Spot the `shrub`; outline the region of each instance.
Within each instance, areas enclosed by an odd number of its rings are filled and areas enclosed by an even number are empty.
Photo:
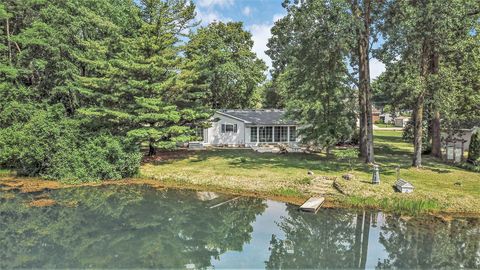
[[[475,129],[471,137],[470,143],[469,146],[468,160],[477,166],[480,166],[480,128],[476,128],[478,129]]]
[[[49,168],[41,176],[50,179],[60,179],[70,181],[92,181],[104,179],[119,179],[129,177],[137,173],[140,163],[141,153],[132,149],[126,149],[122,140],[118,138],[106,135],[101,135],[82,142],[78,147],[69,151],[59,151],[51,159]]]
[[[354,148],[348,148],[348,149],[336,151],[335,153],[335,157],[341,160],[347,160],[349,165],[349,168],[350,172],[353,168],[352,167],[352,161],[358,158],[359,153],[358,149]]]
[[[89,134],[82,132],[79,122],[75,119],[65,118],[63,109],[58,107],[52,107],[45,111],[39,111],[27,123],[18,123],[0,130],[0,164],[5,164],[12,168],[16,169],[19,175],[30,176],[39,176],[50,179],[74,181],[94,181],[104,179],[117,179],[132,176],[137,172],[140,164],[140,153],[131,143],[122,138],[109,135]]]

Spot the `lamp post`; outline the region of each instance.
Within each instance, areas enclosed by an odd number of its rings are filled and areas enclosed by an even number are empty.
[[[373,167],[372,184],[380,184],[379,167],[377,164],[374,164]]]

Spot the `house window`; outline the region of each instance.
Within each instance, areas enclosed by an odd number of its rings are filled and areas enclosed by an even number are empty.
[[[238,130],[237,125],[238,124],[222,124],[221,128],[221,132],[224,133],[237,133]]]
[[[291,126],[290,129],[290,136],[289,141],[295,142],[296,140],[296,128],[295,126]]]
[[[259,127],[259,141],[262,142],[272,142],[273,136],[272,138],[273,127],[269,126],[270,127]]]
[[[250,130],[251,134],[250,135],[250,141],[253,142],[257,142],[257,127],[251,127]]]
[[[288,127],[284,126],[278,126],[280,127],[275,127],[275,132],[274,136],[275,142],[287,142],[288,140]]]
[[[282,127],[274,127],[274,142],[280,142],[280,128]]]

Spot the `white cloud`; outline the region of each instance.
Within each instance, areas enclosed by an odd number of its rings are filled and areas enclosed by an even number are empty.
[[[269,68],[271,68],[271,59],[265,53],[265,52],[268,48],[267,47],[268,40],[271,36],[271,34],[270,30],[272,26],[271,24],[254,24],[249,27],[249,29],[252,34],[252,38],[254,42],[253,49],[253,50],[257,55],[259,58],[263,59]]]
[[[273,22],[275,22],[281,19],[281,18],[285,17],[286,14],[282,13],[277,13],[279,14],[274,14],[273,17]]]
[[[385,65],[377,59],[375,58],[374,58],[370,60],[370,76],[371,80],[372,80],[376,79],[379,75],[385,71]]]
[[[244,14],[246,16],[250,16],[252,13],[252,9],[248,6],[244,7],[242,10],[242,14]]]
[[[214,21],[219,21],[228,22],[233,20],[230,18],[223,17],[223,16],[214,10],[207,10],[205,11],[201,9],[197,9],[197,14],[196,19],[200,21],[201,21],[201,25],[205,26]]]
[[[252,35],[252,38],[254,42],[253,50],[257,55],[260,59],[264,60],[270,70],[272,66],[272,62],[269,56],[264,52],[268,49],[267,45],[268,41],[271,36],[271,29],[274,23],[275,22],[285,16],[285,14],[276,14],[272,17],[272,21],[268,23],[250,25],[248,28]]]
[[[234,4],[234,0],[199,0],[198,3],[199,6],[204,7],[212,7],[216,5],[220,6],[221,7],[231,6]]]

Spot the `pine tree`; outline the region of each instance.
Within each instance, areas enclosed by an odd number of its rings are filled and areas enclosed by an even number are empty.
[[[139,143],[148,143],[149,149],[149,155],[154,155],[157,148],[172,148],[178,143],[189,141],[194,138],[194,128],[202,123],[209,115],[207,111],[184,93],[186,88],[182,73],[184,64],[179,52],[181,48],[178,44],[180,35],[190,27],[190,22],[194,16],[194,4],[183,0],[173,1],[157,1],[141,1],[139,5],[139,13],[138,32],[118,37],[119,49],[112,56],[106,55],[102,59],[105,63],[101,69],[102,76],[98,78],[87,77],[82,80],[82,93],[87,103],[92,105],[81,109],[81,114],[92,119],[91,123],[99,125],[117,134],[126,135]]]

